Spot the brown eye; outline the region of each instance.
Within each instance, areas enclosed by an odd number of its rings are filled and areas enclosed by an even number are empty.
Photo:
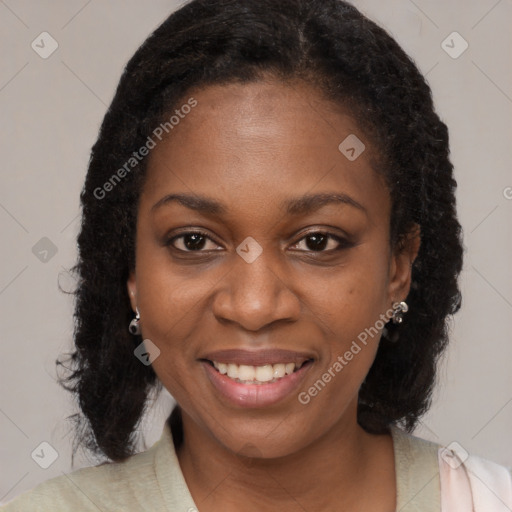
[[[296,245],[296,246],[305,239],[305,243],[307,250],[315,252],[326,252],[338,250],[349,247],[350,243],[346,240],[334,234],[325,232],[312,232],[303,237]],[[329,246],[329,242],[335,242],[330,244],[332,246],[326,251],[325,249]]]
[[[164,245],[171,246],[175,249],[182,252],[205,252],[209,250],[215,250],[216,243],[205,233],[198,231],[193,231],[180,234],[169,239]],[[303,241],[307,241],[305,243],[306,248],[304,252],[326,252],[335,251],[350,247],[351,245],[347,240],[332,233],[318,231],[309,233],[293,246],[296,247]],[[208,245],[208,241],[212,242],[213,247],[204,249]],[[181,239],[181,247],[178,247],[176,242]]]
[[[174,237],[173,237],[166,242],[166,246],[171,245],[176,249],[185,252],[204,252],[203,250],[208,240],[213,242],[205,233],[201,232],[186,232]],[[182,239],[182,243],[181,244],[183,248],[176,247],[175,241]]]

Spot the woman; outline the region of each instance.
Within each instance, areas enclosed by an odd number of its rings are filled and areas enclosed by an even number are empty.
[[[300,511],[369,510],[380,512],[478,509],[485,500],[489,511],[507,505],[508,495],[475,491],[471,467],[463,455],[409,434],[429,407],[438,359],[448,343],[446,320],[460,309],[458,277],[462,267],[461,228],[456,216],[455,189],[446,128],[434,111],[430,89],[412,61],[385,31],[340,0],[193,0],[169,17],[147,40],[129,61],[95,143],[82,195],[83,218],[78,244],[75,345],[72,373],[63,382],[77,396],[82,414],[76,418],[79,444],[106,458],[106,463],[49,480],[12,501],[4,510]],[[159,440],[149,451],[133,455],[134,433],[144,413],[150,391],[164,386],[178,402]],[[485,467],[494,470],[501,494],[509,492],[510,472],[489,462]]]

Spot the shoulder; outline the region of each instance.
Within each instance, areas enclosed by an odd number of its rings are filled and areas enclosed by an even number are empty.
[[[421,510],[427,512],[436,512],[440,509],[441,497],[438,458],[438,451],[441,447],[439,444],[417,437],[393,426],[391,430],[394,446],[397,493],[397,510]]]
[[[472,505],[475,512],[492,510],[494,512],[509,512],[512,508],[512,469],[485,458],[470,454],[457,443],[452,443],[448,446],[439,450],[439,459],[442,494],[447,503],[460,503],[461,497],[465,494],[468,505]]]
[[[158,492],[154,467],[155,445],[148,450],[134,455],[122,462],[116,463],[106,463],[96,466],[83,468],[45,481],[34,488],[21,494],[0,508],[1,512],[22,512],[26,511],[39,512],[66,510],[95,511],[102,510],[116,510],[127,504],[134,506],[140,504],[139,509],[144,509],[145,500],[142,494],[154,491]]]
[[[462,499],[466,499],[476,512],[492,510],[497,512],[502,510],[507,512],[512,510],[512,468],[504,466],[482,457],[467,452],[459,443],[453,442],[446,446],[411,435],[393,426],[392,431],[398,468],[397,475],[404,481],[404,489],[411,486],[414,482],[420,485],[429,482],[439,499],[446,503],[460,503]]]
[[[393,439],[396,459],[403,464],[403,468],[406,468],[408,473],[427,468],[432,474],[438,469],[438,453],[443,446],[435,442],[424,439],[408,433],[393,425],[391,432]]]
[[[484,474],[499,474],[506,479],[512,477],[512,468],[501,465],[495,462],[475,454],[469,453],[458,442],[453,442],[446,446],[435,442],[424,439],[408,433],[395,426],[391,426],[391,431],[395,445],[395,450],[402,459],[419,459],[424,463],[429,461],[434,462],[440,468],[443,464],[447,464],[454,469],[462,465],[468,471],[478,470]]]

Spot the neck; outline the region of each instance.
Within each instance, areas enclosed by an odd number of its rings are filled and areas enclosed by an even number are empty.
[[[393,447],[390,434],[379,436],[368,434],[356,422],[357,403],[351,409],[351,414],[345,414],[328,432],[301,450],[279,458],[258,458],[242,457],[223,446],[217,439],[207,433],[186,414],[182,416],[183,434],[182,443],[177,446],[177,454],[185,479],[194,499],[201,510],[222,510],[226,512],[243,509],[248,512],[254,510],[261,512],[268,510],[338,510],[346,508],[354,511],[370,503],[366,496],[387,496],[387,503],[394,507],[395,487],[395,473],[381,469],[389,469],[390,458],[394,470]],[[179,420],[174,419],[173,432]]]

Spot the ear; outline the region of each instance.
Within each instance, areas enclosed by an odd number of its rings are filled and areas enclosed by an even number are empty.
[[[137,300],[136,283],[135,272],[131,270],[129,277],[127,281],[127,288],[128,294],[131,304],[132,310],[135,312],[137,305]]]
[[[419,225],[414,224],[407,234],[403,236],[392,250],[392,254],[390,264],[388,293],[389,301],[391,303],[405,300],[410,290],[411,283],[412,265],[418,254],[421,242],[421,231]]]

